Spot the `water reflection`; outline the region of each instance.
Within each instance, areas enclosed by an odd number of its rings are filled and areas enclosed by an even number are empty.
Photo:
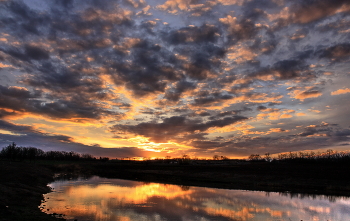
[[[76,219],[80,221],[87,220],[105,221],[114,220],[118,221],[139,220],[198,220],[202,221],[211,220],[239,220],[244,221],[257,220],[261,221],[268,220],[293,220],[320,220],[350,220],[350,199],[338,197],[328,198],[324,196],[310,197],[303,195],[297,195],[251,191],[233,190],[182,186],[152,183],[148,183],[96,177],[66,181],[56,181],[50,185],[55,191],[45,195],[46,202],[42,204],[46,213],[64,214],[67,221]]]

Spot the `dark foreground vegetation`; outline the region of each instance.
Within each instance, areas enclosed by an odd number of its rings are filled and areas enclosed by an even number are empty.
[[[47,184],[53,181],[53,171],[43,166],[32,163],[24,162],[13,162],[5,160],[0,160],[0,221],[33,221],[56,220],[55,218],[40,211],[38,207],[43,199],[43,194],[48,193],[50,190]]]
[[[327,151],[322,153],[306,152],[281,154],[273,159],[268,153],[263,156],[253,154],[246,160],[232,160],[222,156],[215,156],[210,160],[204,160],[192,159],[187,156],[180,158],[171,158],[141,161],[125,160],[110,160],[106,158],[95,158],[89,155],[81,155],[77,153],[56,151],[45,152],[36,148],[19,147],[13,144],[0,150],[0,215],[0,221],[9,220],[56,220],[52,216],[42,213],[38,207],[42,199],[42,194],[50,191],[46,185],[53,180],[54,174],[61,174],[72,177],[97,175],[102,177],[127,179],[148,182],[158,182],[175,184],[187,186],[200,186],[222,188],[283,192],[290,194],[294,193],[350,196],[350,177],[348,173],[350,166],[350,153]]]

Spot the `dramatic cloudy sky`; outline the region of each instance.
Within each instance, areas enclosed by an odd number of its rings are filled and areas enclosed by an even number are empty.
[[[4,147],[13,141],[22,146],[32,146],[47,150],[75,151],[99,156],[120,157],[177,157],[186,154],[192,157],[211,157],[216,154],[231,157],[246,157],[253,153],[276,153],[305,150],[347,150],[350,146],[350,1],[344,0],[110,0],[0,0],[0,146]]]

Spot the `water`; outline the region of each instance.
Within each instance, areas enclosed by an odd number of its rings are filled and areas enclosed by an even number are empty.
[[[127,221],[132,220],[143,221],[174,220],[185,221],[196,220],[200,221],[215,220],[269,221],[341,221],[350,220],[350,198],[342,197],[295,195],[284,193],[271,193],[256,191],[235,190],[182,186],[165,184],[140,182],[116,179],[108,179],[95,176],[91,178],[63,181],[57,181],[49,185],[55,191],[45,195],[45,202],[41,206],[44,212],[52,214],[62,214],[67,220],[90,221]]]

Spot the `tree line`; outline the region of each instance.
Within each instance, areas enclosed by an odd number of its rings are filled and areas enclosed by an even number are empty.
[[[71,161],[86,160],[90,161],[97,160],[107,161],[110,159],[106,157],[95,158],[90,154],[82,154],[72,151],[66,152],[68,151],[44,151],[38,148],[32,147],[25,147],[17,146],[13,141],[13,143],[3,148],[0,152],[0,158],[16,161],[27,160],[33,161],[34,160],[67,160]]]
[[[269,161],[267,162],[276,161],[329,161],[338,161],[336,162],[345,161],[350,162],[350,154],[349,152],[341,151],[334,151],[331,149],[329,149],[324,152],[304,151],[295,152],[281,153],[274,157],[271,156],[270,153],[266,153],[263,155],[255,154],[251,154],[248,158],[248,160],[253,161]]]
[[[38,148],[32,147],[25,147],[17,146],[15,142],[3,148],[0,152],[0,159],[6,159],[15,161],[28,160],[32,161],[35,160],[56,160],[77,161],[81,160],[88,161],[107,161],[110,159],[107,157],[101,157],[97,158],[88,153],[82,154],[72,151],[44,151]],[[251,154],[247,160],[253,162],[268,162],[277,161],[281,162],[292,161],[306,162],[315,161],[324,161],[331,162],[329,161],[344,162],[350,162],[350,152],[339,151],[334,151],[330,149],[324,152],[304,151],[295,152],[281,153],[274,157],[272,157],[270,153],[265,153],[264,155],[256,154]],[[196,158],[190,158],[189,155],[183,155],[183,158],[172,158],[169,156],[165,157],[165,159],[156,159],[151,161],[176,161],[185,163],[189,161],[200,160]],[[212,160],[217,161],[226,161],[231,160],[225,156],[214,155]],[[150,161],[149,159],[144,161]]]

